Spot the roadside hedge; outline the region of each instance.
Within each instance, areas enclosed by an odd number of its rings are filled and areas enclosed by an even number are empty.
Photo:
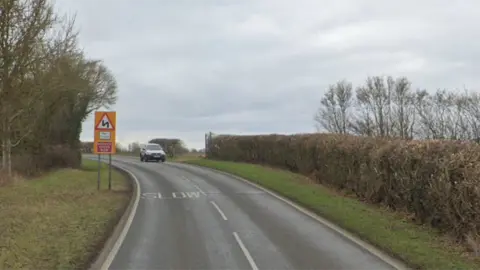
[[[12,157],[12,169],[20,174],[24,176],[34,176],[46,171],[59,168],[80,168],[81,164],[81,151],[69,145],[62,144],[64,145],[53,145],[36,150],[29,149],[30,152],[26,153],[21,152],[13,156]]]
[[[275,135],[241,136],[222,135],[212,138],[208,152],[209,158],[223,160],[254,163],[283,168],[309,176],[316,182],[354,194],[361,199],[371,203],[384,205],[394,210],[410,213],[413,220],[421,224],[428,224],[446,233],[452,233],[458,240],[473,239],[480,233],[480,146],[473,142],[447,141],[405,141],[397,139],[383,139],[345,135],[325,134],[300,134],[298,135]]]

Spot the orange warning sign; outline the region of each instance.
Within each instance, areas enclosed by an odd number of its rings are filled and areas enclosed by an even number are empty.
[[[98,111],[95,112],[94,141],[94,148],[93,150],[95,154],[116,154],[116,112],[108,111]]]

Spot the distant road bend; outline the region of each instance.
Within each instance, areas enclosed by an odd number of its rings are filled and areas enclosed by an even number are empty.
[[[303,213],[288,203],[246,182],[210,170],[182,164],[168,163],[141,163],[138,158],[115,156],[113,163],[128,170],[138,179],[141,195],[128,231],[124,237],[120,237],[121,244],[117,250],[113,249],[104,265],[104,269],[254,269],[276,269],[331,269],[366,270],[397,269],[402,266],[389,258],[381,259],[327,227],[317,220]]]

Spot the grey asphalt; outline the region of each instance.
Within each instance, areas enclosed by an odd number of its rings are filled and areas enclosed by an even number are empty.
[[[138,158],[114,156],[113,162],[131,171],[138,179],[142,193],[133,222],[109,269],[276,269],[358,269],[378,270],[394,268],[310,217],[300,212],[288,204],[242,181],[210,170],[178,163],[141,163]]]

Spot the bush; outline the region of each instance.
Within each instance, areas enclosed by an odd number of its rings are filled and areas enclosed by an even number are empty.
[[[480,145],[470,142],[448,141],[405,141],[397,139],[384,139],[344,135],[322,134],[302,134],[296,135],[228,136],[222,135],[212,138],[208,158],[262,164],[283,168],[309,176],[317,182],[355,195],[359,198],[371,203],[384,205],[394,210],[411,213],[414,221],[420,224],[428,224],[444,232],[453,234],[458,240],[463,240],[470,235],[480,235]]]
[[[53,146],[50,146],[45,149],[40,150],[33,154],[29,153],[20,153],[12,157],[12,169],[16,172],[26,176],[32,176],[48,170],[60,168],[79,168],[81,164],[81,154],[80,149],[75,149],[68,145],[57,145]]]

